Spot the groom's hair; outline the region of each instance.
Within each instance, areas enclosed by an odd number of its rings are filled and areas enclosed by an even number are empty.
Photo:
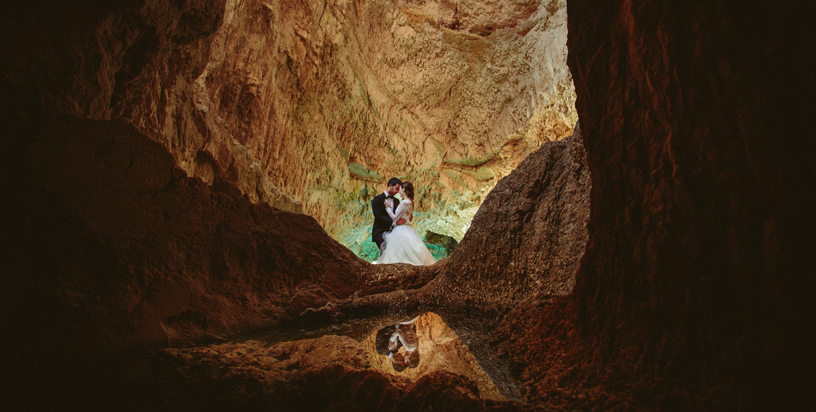
[[[388,182],[387,186],[399,185],[402,183],[401,180],[395,177],[392,177]]]

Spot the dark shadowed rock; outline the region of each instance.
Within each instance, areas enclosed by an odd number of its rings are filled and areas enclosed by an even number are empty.
[[[449,236],[432,232],[433,231],[426,231],[424,238],[428,243],[434,244],[442,247],[445,249],[445,253],[449,256],[452,254],[458,244],[458,242],[453,238]]]
[[[533,403],[551,402],[566,408],[587,409],[586,399],[607,397],[602,410],[625,409],[627,404],[646,409],[681,410],[703,409],[794,410],[811,405],[814,359],[806,332],[813,329],[814,260],[813,241],[816,192],[813,109],[814,81],[807,73],[815,64],[816,29],[803,16],[813,15],[813,3],[787,1],[748,6],[730,2],[617,1],[598,3],[579,0],[569,2],[569,64],[575,80],[578,110],[592,178],[589,242],[577,276],[574,294],[550,306],[529,306],[516,310],[493,340],[524,381],[522,391]]]
[[[4,192],[0,265],[0,323],[4,332],[0,380],[12,410],[469,410],[798,410],[813,405],[814,257],[816,186],[813,112],[816,29],[812,2],[782,0],[757,6],[725,1],[569,1],[569,64],[575,80],[581,135],[543,145],[491,191],[453,255],[433,266],[367,265],[332,239],[312,218],[252,202],[278,196],[257,178],[264,173],[240,142],[259,149],[266,170],[278,175],[284,187],[304,195],[318,182],[299,162],[329,163],[309,155],[326,140],[300,141],[314,124],[321,136],[363,137],[375,157],[385,153],[377,126],[403,124],[373,105],[389,99],[363,58],[332,60],[337,67],[322,66],[315,31],[294,30],[299,15],[324,16],[336,23],[324,49],[331,60],[333,44],[371,34],[358,26],[359,12],[379,16],[382,6],[347,2],[328,9],[304,2],[244,2],[239,14],[250,17],[228,28],[259,40],[249,46],[276,54],[267,72],[247,70],[249,58],[236,51],[228,62],[218,60],[218,28],[226,17],[223,2],[149,0],[128,2],[86,1],[44,7],[41,2],[3,2],[0,73],[0,183]],[[484,401],[473,380],[438,371],[410,383],[371,368],[361,349],[348,339],[330,336],[265,346],[252,343],[159,349],[155,346],[223,341],[224,335],[289,321],[315,323],[387,312],[409,317],[433,309],[453,329],[505,397],[526,403]],[[490,146],[473,139],[455,156],[431,144],[412,144],[404,162],[422,163],[416,154],[435,149],[437,160],[465,173],[445,180],[488,178],[485,162],[530,152],[498,132]],[[442,37],[475,47],[457,55],[478,67],[494,67],[470,58],[504,33],[524,37],[538,28],[520,22],[526,14],[496,30],[464,17],[461,22],[475,33]],[[400,30],[406,35],[429,25],[433,10],[418,12],[387,1],[395,19],[414,19]],[[435,122],[439,132],[465,130],[472,120],[486,133],[493,121],[477,110],[454,123]],[[268,47],[259,31],[282,19],[293,25],[280,32],[287,54]],[[255,81],[266,75],[279,81],[263,93],[278,109],[266,113]],[[309,207],[326,220],[334,209],[326,189]],[[325,94],[352,106],[322,112],[321,100],[296,98]],[[283,144],[266,144],[267,118],[281,125]],[[333,78],[345,72],[339,88],[325,91],[306,79]],[[426,117],[440,106],[420,94],[412,98]],[[351,159],[337,150],[330,170],[346,170]],[[469,107],[471,87],[438,89],[467,92],[451,99]],[[441,22],[434,30],[459,29],[459,19]],[[483,104],[501,111],[505,100],[487,97]],[[338,117],[334,129],[308,116]],[[508,83],[495,98],[530,84]],[[224,100],[224,117],[204,103]],[[211,65],[214,76],[195,81]],[[178,164],[207,181],[187,177]],[[429,136],[421,126],[406,135]],[[376,32],[392,40],[387,24]]]
[[[349,295],[362,287],[366,264],[330,237],[308,216],[277,210],[244,197],[211,190],[209,186],[177,169],[171,156],[162,147],[121,122],[99,122],[64,119],[45,125],[23,157],[28,159],[33,176],[26,175],[27,170],[14,171],[20,180],[11,186],[13,219],[4,226],[18,240],[6,248],[16,257],[3,263],[10,308],[32,313],[45,309],[48,316],[21,319],[18,312],[4,312],[9,324],[35,335],[47,346],[62,345],[73,350],[111,350],[143,344],[230,334],[282,322],[306,310]]]
[[[453,254],[439,272],[439,276],[425,288],[427,293],[442,299],[455,307],[477,307],[485,310],[488,306],[511,307],[535,295],[564,295],[572,290],[575,274],[587,241],[586,223],[589,213],[589,172],[585,162],[585,154],[579,133],[563,140],[547,143],[533,153],[491,191],[475,216],[467,233]]]

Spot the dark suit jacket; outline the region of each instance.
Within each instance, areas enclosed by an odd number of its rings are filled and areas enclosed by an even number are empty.
[[[372,211],[375,218],[372,230],[372,239],[379,247],[383,241],[382,237],[383,233],[391,230],[393,221],[385,209],[384,201],[386,197],[384,193],[380,193],[379,195],[374,197],[371,202]],[[393,207],[392,212],[395,211],[399,203],[398,198],[393,198]]]

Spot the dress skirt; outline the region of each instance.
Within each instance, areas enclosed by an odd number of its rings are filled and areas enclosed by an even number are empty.
[[[382,245],[380,257],[377,262],[381,264],[386,263],[409,263],[413,265],[431,265],[435,263],[434,259],[430,252],[412,225],[409,224],[397,225],[392,231],[383,234],[384,241]]]

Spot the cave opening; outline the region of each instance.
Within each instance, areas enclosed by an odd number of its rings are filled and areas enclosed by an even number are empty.
[[[574,88],[567,63],[566,1],[550,0],[538,3],[525,1],[491,4],[399,1],[392,6],[371,6],[360,11],[361,20],[375,10],[381,20],[356,37],[359,56],[367,63],[363,68],[353,60],[330,69],[354,72],[353,84],[348,85],[352,97],[366,101],[351,108],[356,117],[364,117],[368,134],[359,138],[354,130],[335,135],[319,158],[343,157],[331,183],[309,192],[309,200],[302,199],[305,210],[317,219],[330,235],[368,262],[376,261],[379,250],[371,238],[371,200],[385,189],[385,181],[393,176],[413,183],[417,190],[414,225],[437,261],[450,255],[465,234],[477,210],[498,181],[513,171],[524,159],[546,142],[561,140],[573,134],[577,119]],[[326,101],[314,105],[325,112]],[[318,211],[310,203],[325,205]]]
[[[5,334],[1,373],[8,404],[19,410],[454,410],[802,410],[813,404],[811,343],[816,189],[813,110],[816,27],[809,22],[813,2],[785,0],[754,7],[727,1],[569,1],[569,19],[564,0],[492,2],[448,1],[131,0],[127,2],[81,1],[44,7],[36,1],[0,4],[4,33],[0,38],[0,180],[5,190],[0,268],[0,318]],[[453,253],[433,266],[368,265],[354,248],[368,237],[368,201],[390,175],[421,185],[424,232],[439,235]],[[477,372],[432,371],[413,380],[399,378],[418,371],[431,355],[414,355],[408,338],[384,355],[376,331],[389,338],[418,316],[427,316],[426,336],[451,337],[432,317],[443,319],[505,398],[483,398],[491,392]],[[272,344],[235,338],[273,329],[279,340],[289,331],[320,330],[319,336],[297,336]],[[384,316],[388,320],[355,339],[339,329]]]
[[[139,95],[116,104],[111,113],[94,116],[128,116],[171,150],[180,169],[216,187],[234,186],[251,199],[280,209],[310,215],[335,239],[366,261],[376,260],[377,248],[370,239],[372,218],[369,204],[391,176],[414,182],[417,189],[416,228],[437,260],[448,256],[463,237],[478,208],[495,185],[544,143],[570,137],[578,120],[575,105],[575,90],[567,63],[566,0],[529,1],[524,0],[496,3],[398,0],[391,4],[376,2],[359,5],[343,2],[312,7],[309,2],[293,3],[224,0],[222,18],[218,21],[218,6],[177,8],[180,22],[164,40],[134,26],[119,27],[128,41],[111,46],[130,61],[159,60],[159,70],[173,75],[176,64],[166,50],[198,30],[203,38],[189,57],[201,68],[194,79],[164,89],[161,102],[181,96],[191,104],[184,108],[169,105],[164,114]],[[114,81],[118,97],[130,86],[161,83],[143,68],[141,77],[135,73]]]
[[[489,5],[413,1],[322,4],[226,0],[221,2],[147,0],[96,10],[92,1],[43,11],[32,5],[4,5],[6,25],[16,35],[2,49],[15,58],[3,62],[3,102],[10,125],[3,136],[22,157],[6,153],[3,172],[20,219],[7,225],[17,241],[4,285],[4,316],[23,338],[14,344],[20,357],[9,363],[23,389],[13,401],[35,409],[45,405],[114,405],[121,399],[141,398],[131,408],[178,408],[165,384],[184,393],[188,401],[220,406],[297,393],[303,385],[294,375],[324,374],[337,367],[351,382],[386,381],[383,399],[405,390],[414,399],[462,387],[448,396],[473,407],[483,401],[516,402],[521,399],[507,362],[492,355],[488,341],[501,316],[516,303],[535,295],[550,272],[559,272],[546,290],[562,295],[572,289],[571,267],[535,251],[543,245],[529,234],[542,231],[548,213],[501,211],[501,224],[476,232],[469,243],[461,243],[481,205],[491,203],[491,212],[527,199],[555,201],[559,192],[526,184],[551,174],[565,182],[573,179],[588,187],[584,157],[573,131],[577,121],[574,88],[566,61],[566,1],[550,0],[540,6],[525,0]],[[390,175],[413,181],[419,186],[417,226],[438,260],[460,253],[447,270],[362,266],[353,253],[365,259],[365,251],[355,249],[370,236],[368,203]],[[272,348],[249,343],[234,344],[233,337],[273,326],[289,328],[296,324],[329,325],[326,334],[277,342],[281,345],[312,345],[327,356],[322,364],[289,362],[296,349],[257,359],[264,371],[283,361],[283,389],[253,384],[252,364],[230,364],[210,377],[190,375],[209,362],[227,362]],[[418,315],[419,332],[436,346],[456,346],[447,360],[424,343],[419,364],[403,347],[384,356],[364,342],[376,340],[376,332],[353,344],[345,340],[322,346],[343,322],[367,321],[373,314],[391,313],[400,293],[414,301],[397,309]],[[585,191],[570,197],[576,209],[553,218],[580,223],[589,209]],[[472,259],[485,244],[507,241],[513,255],[500,248]],[[28,388],[57,387],[50,395],[33,401]],[[450,283],[458,269],[472,273],[473,280]],[[566,246],[574,256],[585,240],[580,235]],[[503,180],[503,194],[489,194],[499,181],[515,172],[522,176]],[[504,280],[490,271],[498,264],[508,266]],[[490,288],[501,289],[485,302],[476,301]],[[414,377],[394,384],[392,374]],[[226,381],[240,382],[232,395]],[[255,395],[232,397],[245,389]],[[96,387],[107,394],[95,400]],[[288,334],[276,328],[276,340]]]

